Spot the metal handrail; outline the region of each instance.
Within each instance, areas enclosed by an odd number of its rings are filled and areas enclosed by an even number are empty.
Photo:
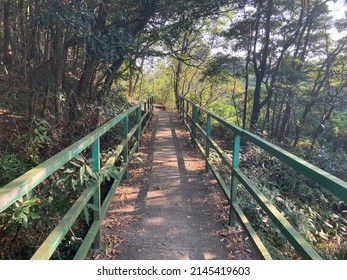
[[[128,164],[134,154],[139,147],[142,135],[149,123],[153,113],[153,107],[154,101],[153,96],[135,105],[109,121],[78,141],[1,188],[0,189],[0,213],[5,210],[14,203],[36,187],[43,181],[87,148],[91,146],[92,150],[92,166],[94,171],[98,172],[104,168],[112,166],[121,155],[123,156],[123,162],[115,179],[106,197],[101,204],[100,187],[100,180],[93,186],[87,187],[80,195],[62,219],[49,235],[36,252],[31,259],[50,259],[56,249],[87,204],[91,198],[93,198],[94,210],[94,220],[74,259],[84,259],[93,243],[95,248],[100,247],[101,235],[100,230],[101,222],[106,213],[114,194],[122,179],[127,173]],[[122,121],[123,125],[123,140],[114,153],[103,167],[100,166],[100,137]],[[135,119],[135,124],[129,133],[129,129],[128,116],[135,111],[136,116]],[[136,140],[129,152],[128,141],[135,135]]]
[[[183,96],[179,96],[178,105],[179,116],[191,134],[191,140],[194,145],[197,145],[205,157],[206,161],[206,169],[210,167],[230,203],[230,220],[233,214],[236,214],[250,236],[250,238],[260,254],[265,259],[271,259],[271,256],[252,227],[236,200],[238,182],[241,183],[257,202],[292,245],[299,254],[305,259],[321,259],[321,257],[312,247],[296,230],[256,186],[239,168],[240,145],[241,137],[245,138],[263,150],[267,152],[332,193],[343,200],[347,202],[347,183],[340,179],[294,155],[248,131],[236,126],[194,103]],[[223,125],[234,133],[234,137],[233,158],[226,154],[211,137],[211,118]],[[222,177],[210,158],[210,150],[212,146],[223,161],[230,169],[232,173],[231,186],[229,187]],[[205,130],[197,123],[199,112],[206,113],[206,128]],[[203,147],[197,138],[197,128],[205,140],[205,147]]]

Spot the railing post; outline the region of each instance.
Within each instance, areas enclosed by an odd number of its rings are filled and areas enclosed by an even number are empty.
[[[236,217],[233,211],[233,204],[236,203],[236,199],[237,191],[238,180],[236,176],[234,171],[232,170],[231,182],[230,195],[230,204],[229,223],[230,227],[234,221],[234,224],[236,224]],[[239,168],[240,145],[240,134],[236,133],[234,137],[233,156],[233,169],[235,169]]]
[[[101,206],[100,185],[100,181],[98,177],[96,183],[98,187],[94,195],[93,196],[93,204],[97,209],[98,210],[93,210],[93,215],[94,221],[101,222]],[[94,159],[92,162],[92,167],[94,172],[99,172],[100,170],[100,138],[99,138],[93,142],[92,147],[92,158]],[[94,248],[98,250],[101,246],[101,232],[100,227],[95,237],[94,244]]]
[[[192,107],[192,139],[191,143],[192,143],[195,149],[196,145],[195,140],[197,135],[196,134],[196,125],[198,118],[198,111],[197,106],[196,108],[193,104]]]
[[[206,139],[205,146],[205,171],[207,174],[208,170],[208,159],[210,155],[210,143],[208,139]],[[208,113],[207,115],[206,128],[206,133],[207,137],[210,137],[211,135],[211,117]]]
[[[187,99],[186,101],[186,108],[187,106],[186,111],[186,122],[187,126],[189,122],[189,117],[188,119],[189,113],[189,103]]]
[[[183,119],[183,101],[184,101],[182,96],[179,96],[179,113],[180,119]]]
[[[124,162],[125,165],[126,163],[125,179],[128,179],[128,115],[126,115],[123,120],[123,140],[127,141],[126,142],[124,146],[123,152],[122,154]]]
[[[143,104],[143,108],[144,114],[145,116],[147,112],[147,102],[146,100]],[[147,121],[148,116],[146,116],[144,120],[146,123]]]
[[[139,105],[136,110],[136,124],[139,125],[139,126],[135,134],[136,140],[138,142],[138,146],[137,147],[136,152],[138,152],[138,150],[141,144],[141,132],[142,128],[141,121],[141,105]]]
[[[181,109],[182,115],[181,119],[182,121],[182,125],[184,125],[185,115],[185,100],[182,96],[181,103]]]

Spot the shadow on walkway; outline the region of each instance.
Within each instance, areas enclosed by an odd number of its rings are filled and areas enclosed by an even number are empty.
[[[107,246],[105,258],[128,259],[229,259],[231,254],[231,249],[235,250],[235,246],[230,245],[221,233],[225,232],[221,215],[226,202],[223,198],[218,186],[213,178],[208,174],[203,173],[205,162],[196,150],[191,150],[186,132],[181,127],[178,118],[172,113],[165,111],[155,111],[154,119],[150,127],[151,134],[144,138],[144,144],[138,155],[142,160],[143,164],[132,163],[129,180],[122,185],[112,203],[103,224],[104,240]],[[252,258],[244,252],[239,256],[243,259]],[[234,237],[245,239],[244,235],[240,234]]]

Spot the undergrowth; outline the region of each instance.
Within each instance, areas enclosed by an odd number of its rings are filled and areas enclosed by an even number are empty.
[[[324,259],[347,259],[347,204],[329,192],[270,155],[253,145],[247,144],[242,147],[240,162],[240,167],[243,173],[254,182],[257,187],[280,212],[313,247]],[[274,259],[296,259],[300,258],[288,241],[246,189],[239,183],[237,195],[238,202]],[[230,172],[221,160],[216,152],[212,151],[212,156],[225,181],[230,185]],[[334,168],[336,174],[344,167],[343,163],[339,168],[335,159],[331,172]],[[231,156],[231,151],[225,151]],[[345,158],[340,153],[339,158]]]
[[[91,169],[91,149],[87,149],[50,176],[30,192],[0,214],[0,259],[29,259],[60,221],[85,188],[94,184],[99,180],[103,181],[102,192],[106,193],[117,170],[112,168],[96,173]],[[88,105],[84,115],[79,121],[73,124],[51,116],[44,119],[35,116],[31,124],[21,130],[21,135],[12,141],[8,141],[5,151],[0,156],[0,188],[24,173],[82,137],[103,123],[112,118],[131,106],[120,96],[110,95],[100,103]],[[52,257],[54,259],[72,259],[84,238],[93,220],[94,205],[90,201],[68,233],[64,238]],[[102,161],[105,162],[112,152],[112,148],[122,140],[122,129],[121,125],[112,130],[101,138],[101,148],[105,151],[102,155]],[[135,120],[132,116],[129,121],[130,125]]]

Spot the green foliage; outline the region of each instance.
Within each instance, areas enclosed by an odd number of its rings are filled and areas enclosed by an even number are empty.
[[[49,135],[49,130],[50,126],[45,120],[41,119],[35,118],[33,122],[33,129],[29,133],[25,134],[21,137],[23,142],[25,142],[25,146],[24,148],[29,159],[29,163],[33,165],[38,165],[43,161],[43,157],[41,157],[41,151],[45,145],[53,141]]]
[[[10,182],[10,181],[24,173],[29,167],[29,165],[22,159],[21,159],[19,155],[15,153],[4,153],[0,158],[0,184],[1,186],[6,184]]]
[[[346,216],[347,204],[316,184],[309,180],[286,165],[253,145],[242,147],[240,166],[243,173],[254,182],[257,187],[280,212],[313,247],[324,259],[342,259],[346,257],[347,243],[347,221]],[[259,205],[245,187],[239,184],[237,194],[237,201],[271,254],[276,259],[296,259],[300,258],[286,238],[274,224],[266,213]],[[218,169],[221,176],[227,185],[231,185],[231,174],[229,169],[223,162],[217,153],[211,148],[210,158]],[[217,135],[218,141],[229,138]],[[232,158],[232,151],[225,150],[226,154]],[[332,159],[329,164],[334,164]]]
[[[347,205],[333,195],[311,182],[306,180],[300,175],[276,159],[262,152],[254,147],[251,147],[243,156],[242,167],[244,172],[255,182],[257,186],[280,211],[286,218],[313,246],[324,258],[331,259],[338,259],[347,246],[347,221],[345,217],[344,210]],[[243,188],[239,188],[240,202],[256,229],[267,243],[277,245],[271,247],[270,251],[280,258],[298,258],[286,241],[284,237],[277,233],[278,230],[273,226],[266,214],[255,205],[250,196]]]
[[[37,197],[32,197],[29,199],[23,199],[23,198],[14,203],[15,209],[12,216],[12,221],[16,223],[18,223],[26,228],[28,227],[32,220],[41,218],[41,214],[37,206],[40,204],[40,199]]]
[[[41,184],[31,192],[16,202],[4,212],[0,213],[0,243],[2,248],[10,250],[7,252],[0,250],[0,258],[26,258],[33,254],[32,250],[36,248],[42,241],[42,235],[47,236],[69,209],[85,188],[95,186],[98,181],[107,182],[113,179],[119,180],[119,168],[112,167],[96,172],[92,169],[91,164],[95,158],[86,159],[81,153],[73,159],[48,179]],[[76,252],[81,242],[81,238],[77,238],[74,234],[71,235],[67,234],[55,257],[62,259],[71,259],[72,255]],[[88,228],[91,218],[90,213],[97,210],[93,204],[88,203],[82,214],[84,221],[80,219],[76,222],[75,226],[79,236],[83,236]],[[20,252],[14,242],[20,242],[21,247],[31,247],[30,251],[27,256]]]

